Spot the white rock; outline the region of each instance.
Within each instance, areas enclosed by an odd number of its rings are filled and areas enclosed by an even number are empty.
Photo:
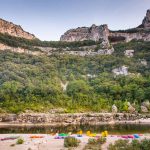
[[[125,50],[124,55],[125,53],[125,56],[129,57],[129,58],[134,56],[134,50]]]
[[[112,72],[116,75],[123,75],[127,76],[129,74],[128,71],[128,67],[124,66],[121,66],[123,67],[113,69]]]

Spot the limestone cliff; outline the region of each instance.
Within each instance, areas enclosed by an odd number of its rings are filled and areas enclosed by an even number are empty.
[[[76,29],[72,29],[68,31],[63,35],[61,36],[60,40],[63,41],[71,42],[75,41],[79,41],[90,40],[97,41],[102,40],[107,41],[108,39],[109,31],[107,25],[95,26],[97,25],[93,25],[90,27],[80,27]]]
[[[107,25],[101,25],[99,26],[93,25],[90,27],[81,27],[76,29],[72,29],[68,31],[63,35],[61,36],[60,40],[63,41],[71,42],[75,41],[92,40],[96,41],[103,40],[104,43],[108,45],[109,41],[112,42],[128,42],[134,39],[139,40],[150,41],[150,10],[147,10],[146,16],[143,21],[141,25],[136,28],[129,29],[129,30],[111,31],[109,30]]]
[[[146,28],[146,29],[149,28],[150,30],[150,9],[148,10],[147,11],[145,18],[143,20],[141,27]]]
[[[4,33],[6,33],[12,36],[21,37],[21,38],[30,39],[35,39],[36,37],[34,35],[27,32],[23,30],[21,26],[13,24],[12,22],[9,22],[2,19],[0,19],[0,33],[6,34]]]

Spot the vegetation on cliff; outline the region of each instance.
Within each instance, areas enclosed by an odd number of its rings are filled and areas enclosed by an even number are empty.
[[[66,112],[82,112],[86,111],[105,112],[111,111],[111,106],[115,103],[121,113],[123,111],[128,111],[126,105],[127,101],[133,104],[137,111],[140,111],[140,106],[143,101],[149,100],[150,90],[150,42],[136,41],[132,41],[128,43],[122,43],[114,45],[115,51],[114,55],[102,55],[82,57],[70,55],[61,55],[57,54],[49,56],[36,56],[14,53],[7,51],[0,52],[0,112],[12,112],[16,113],[31,110],[39,112],[49,111],[52,108],[64,108]],[[115,76],[112,72],[113,69],[123,65],[129,66],[129,71],[133,75],[125,76]],[[124,56],[124,49],[134,49],[135,53],[134,57],[128,58]],[[141,58],[147,61],[147,65],[142,65],[140,62]],[[61,83],[68,83],[66,90],[63,90]],[[16,38],[20,40],[15,42],[18,44],[22,39]],[[32,43],[26,43],[26,45],[32,45]],[[0,41],[3,39],[0,35]],[[69,43],[70,47],[73,44]]]
[[[34,46],[45,47],[62,48],[68,48],[66,47],[72,48],[76,48],[84,46],[88,46],[97,45],[101,43],[101,41],[86,41],[74,42],[70,42],[54,41],[41,41],[37,39],[30,40],[18,37],[11,36],[7,34],[4,34],[0,33],[0,43],[2,43],[12,47],[20,47],[32,50],[34,50]],[[36,48],[35,50],[37,50]]]

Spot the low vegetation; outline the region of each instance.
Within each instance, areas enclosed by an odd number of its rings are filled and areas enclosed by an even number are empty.
[[[34,47],[34,46],[45,47],[62,48],[68,48],[66,47],[72,48],[76,48],[84,46],[88,46],[97,45],[101,43],[101,41],[95,42],[96,41],[92,41],[88,40],[90,41],[73,42],[69,42],[55,41],[41,41],[38,39],[30,40],[22,38],[16,37],[11,36],[7,34],[4,34],[0,33],[0,43],[2,43],[12,47],[20,47],[25,48],[36,51],[39,49],[35,48]]]
[[[114,143],[115,144],[110,144],[108,148],[108,150],[149,150],[150,148],[150,140],[148,139],[144,139],[140,141],[136,140],[131,141],[133,142],[129,142],[129,140],[119,140]]]
[[[64,140],[64,147],[68,147],[66,148],[73,147],[78,147],[80,142],[80,140],[79,140],[74,137],[66,137]]]
[[[23,144],[24,142],[24,140],[20,138],[19,138],[16,143],[17,144]]]
[[[102,143],[103,145],[106,141],[106,138],[102,137],[100,137],[96,139],[95,138],[91,138],[88,140],[88,144],[85,146],[83,150],[101,150]]]

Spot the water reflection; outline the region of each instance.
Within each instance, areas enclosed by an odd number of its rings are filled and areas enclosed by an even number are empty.
[[[0,134],[13,133],[34,133],[38,134],[39,133],[43,134],[58,133],[58,132],[61,133],[63,132],[66,133],[70,132],[75,133],[80,130],[83,130],[83,132],[87,132],[85,131],[89,130],[93,132],[100,133],[105,130],[108,130],[110,134],[123,134],[140,133],[150,133],[150,125],[146,125],[132,124],[126,124],[124,125],[100,125],[96,126],[88,125],[77,125],[79,126],[74,125],[62,126],[58,126],[52,127],[52,126],[28,127],[0,127]]]

